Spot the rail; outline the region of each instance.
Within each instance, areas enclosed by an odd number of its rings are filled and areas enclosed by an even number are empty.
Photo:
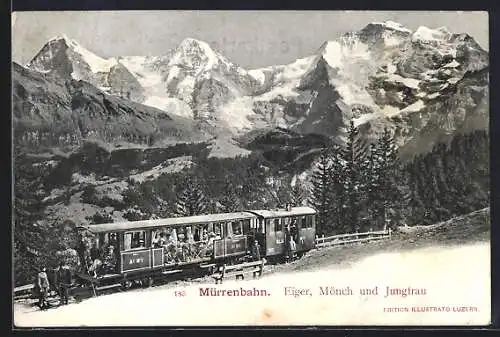
[[[362,242],[372,241],[386,239],[391,239],[391,229],[390,229],[379,231],[372,231],[360,233],[355,233],[343,234],[325,237],[324,235],[320,237],[316,235],[316,248],[319,249],[326,247],[340,245],[349,243]]]

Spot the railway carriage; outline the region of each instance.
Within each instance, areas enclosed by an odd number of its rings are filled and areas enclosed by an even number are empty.
[[[78,228],[83,242],[87,240],[87,244],[81,244],[86,247],[80,250],[81,261],[90,261],[89,265],[96,266],[81,271],[76,274],[82,281],[104,288],[121,286],[128,289],[134,281],[139,281],[143,284],[151,285],[154,278],[189,270],[199,273],[206,272],[223,264],[239,263],[249,257],[250,244],[256,239],[259,243],[262,258],[279,259],[286,254],[285,236],[292,235],[297,245],[297,252],[299,256],[314,247],[315,227],[315,210],[308,207],[298,207],[281,210],[260,210],[138,221],[121,222],[84,226]],[[102,262],[100,266],[96,261]]]
[[[258,239],[261,246],[265,248],[264,253],[265,256],[272,259],[281,259],[287,254],[287,236],[290,235],[296,244],[296,253],[300,256],[315,247],[315,221],[316,211],[309,207],[294,207],[296,208],[273,210],[255,210],[250,212],[257,215],[258,231]]]

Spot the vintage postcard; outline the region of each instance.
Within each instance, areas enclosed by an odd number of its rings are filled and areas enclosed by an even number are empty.
[[[12,111],[14,180],[13,319],[15,327],[232,326],[379,326],[488,325],[490,320],[489,36],[487,12],[271,11],[72,11],[66,12],[17,12],[12,14]]]

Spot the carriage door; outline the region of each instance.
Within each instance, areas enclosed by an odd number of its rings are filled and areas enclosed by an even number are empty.
[[[282,254],[285,249],[285,237],[284,232],[283,223],[281,218],[272,218],[270,219],[266,219],[266,230],[267,234],[266,247],[266,255],[275,255]]]
[[[239,220],[235,220],[226,223],[227,227],[227,236],[225,240],[225,248],[226,256],[231,256],[244,255],[246,252],[246,246],[247,238],[243,231],[243,221]]]
[[[314,248],[315,244],[315,236],[314,219],[314,215],[308,215],[299,217],[299,242],[297,242],[297,250],[308,250]]]

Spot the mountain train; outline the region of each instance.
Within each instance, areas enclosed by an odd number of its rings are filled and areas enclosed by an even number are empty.
[[[268,210],[259,210],[137,221],[121,222],[82,226],[77,227],[80,241],[78,251],[81,263],[74,275],[77,284],[81,286],[91,286],[102,289],[113,288],[129,289],[134,283],[150,287],[155,279],[178,273],[189,271],[199,275],[212,273],[219,267],[225,264],[236,264],[256,258],[251,253],[258,246],[258,259],[264,258],[268,261],[281,262],[288,256],[289,245],[293,243],[295,256],[300,257],[315,246],[315,223],[316,211],[308,207],[288,207],[284,209]]]

